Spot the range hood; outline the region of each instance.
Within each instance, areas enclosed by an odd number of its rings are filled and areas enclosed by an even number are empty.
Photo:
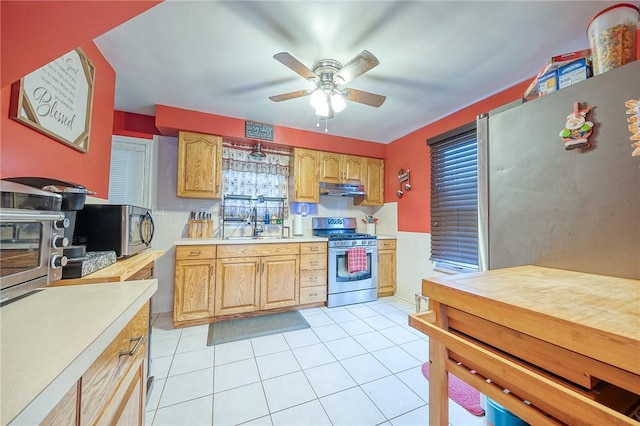
[[[339,183],[319,182],[320,195],[333,196],[365,196],[364,186],[359,183]]]

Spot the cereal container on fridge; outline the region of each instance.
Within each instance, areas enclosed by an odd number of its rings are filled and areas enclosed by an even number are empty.
[[[636,49],[639,14],[638,7],[631,4],[617,4],[603,10],[593,17],[587,28],[587,33],[592,53],[593,74],[597,75],[636,60]]]

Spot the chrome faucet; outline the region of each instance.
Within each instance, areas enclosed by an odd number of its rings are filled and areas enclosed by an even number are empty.
[[[264,231],[261,225],[258,225],[257,220],[257,208],[253,206],[252,213],[252,220],[253,228],[252,237],[257,239],[258,235]]]

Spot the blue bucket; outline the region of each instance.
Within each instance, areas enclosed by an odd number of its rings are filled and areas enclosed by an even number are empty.
[[[488,426],[528,426],[528,424],[516,416],[494,401],[489,398],[486,398],[487,405],[486,410],[486,418]]]

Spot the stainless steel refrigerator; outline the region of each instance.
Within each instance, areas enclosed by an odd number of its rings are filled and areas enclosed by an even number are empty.
[[[482,270],[530,264],[619,277],[640,279],[640,157],[634,157],[627,111],[626,101],[640,98],[640,64],[639,60],[526,103],[490,112],[488,117],[478,119],[479,166],[480,260]],[[590,137],[591,148],[566,150],[560,135],[568,116],[574,112],[574,103],[592,108],[585,118],[595,124]]]

